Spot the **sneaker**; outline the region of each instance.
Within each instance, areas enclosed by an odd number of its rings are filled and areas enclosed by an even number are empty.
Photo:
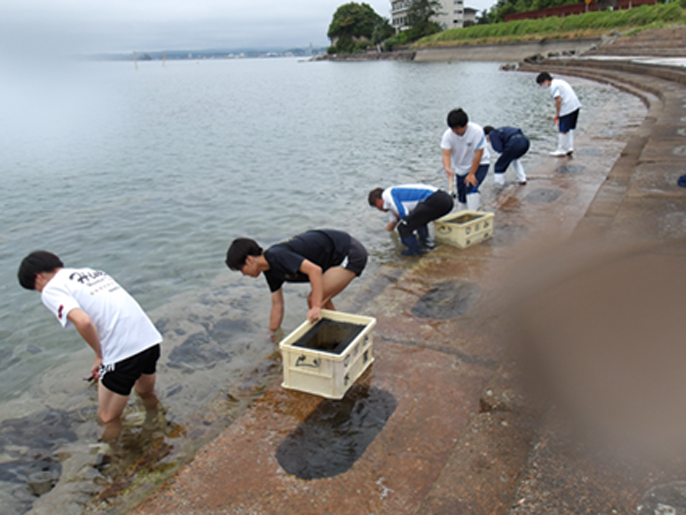
[[[422,240],[420,238],[420,245],[426,249],[430,250],[435,249],[436,245],[433,240],[429,238],[430,239]]]
[[[401,253],[404,256],[420,256],[424,254],[426,250],[419,248],[407,248],[409,249],[402,250]]]
[[[415,235],[413,234],[404,238],[402,237],[400,238],[402,243],[408,248],[401,251],[401,254],[405,256],[417,256],[422,255],[425,251],[421,247]]]
[[[563,150],[559,149],[556,150],[551,152],[550,151],[550,155],[554,157],[565,157],[567,154],[567,152]]]
[[[566,152],[566,156],[568,157],[572,157],[573,153],[573,150],[570,150]]]

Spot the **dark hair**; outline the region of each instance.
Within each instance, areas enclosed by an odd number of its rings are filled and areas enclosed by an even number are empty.
[[[447,123],[450,128],[458,128],[465,127],[468,123],[469,119],[467,114],[460,107],[451,111],[450,112],[447,117]]]
[[[258,245],[256,241],[248,238],[236,238],[231,244],[227,252],[227,255],[225,263],[231,270],[240,271],[245,264],[247,256],[259,256],[263,253],[263,249]]]
[[[541,85],[542,84],[546,81],[552,81],[552,79],[551,75],[547,72],[542,72],[537,76],[536,80],[537,84]]]
[[[35,281],[37,274],[42,273],[52,272],[59,268],[63,268],[65,266],[57,255],[43,250],[32,252],[22,260],[17,274],[20,285],[27,290],[35,290]]]
[[[495,130],[493,126],[487,125],[488,126],[484,126],[483,129],[484,132],[487,136],[491,131]]]
[[[376,207],[376,202],[377,200],[382,198],[382,194],[384,190],[383,188],[375,188],[369,192],[368,198],[368,202],[371,207]]]

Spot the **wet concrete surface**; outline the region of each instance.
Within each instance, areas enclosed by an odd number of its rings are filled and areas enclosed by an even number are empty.
[[[360,388],[366,388],[370,397],[378,397],[381,409],[371,410],[373,421],[351,420],[346,414],[357,405],[347,398],[342,401],[325,401],[315,396],[273,387],[234,424],[206,447],[150,500],[138,508],[137,513],[398,513],[416,511],[438,475],[460,432],[469,419],[468,412],[478,409],[474,402],[481,384],[493,372],[490,367],[477,366],[465,374],[456,374],[455,370],[464,366],[458,359],[436,351],[381,342],[378,346],[375,364],[349,394],[354,401]],[[355,424],[371,426],[359,449],[349,449],[348,459],[356,458],[352,464],[340,461],[318,477],[307,480],[288,472],[278,463],[285,444],[302,445],[302,427],[313,424],[320,429],[337,424],[323,421],[327,414],[332,418],[343,417],[338,426],[353,429]],[[336,437],[335,430],[319,437],[324,441]],[[319,457],[326,465],[326,454]],[[440,413],[455,413],[450,418]],[[345,445],[339,437],[336,445]],[[336,461],[336,456],[330,455],[329,460]]]
[[[335,477],[350,470],[382,430],[397,407],[397,402],[391,393],[376,388],[360,385],[353,385],[345,397],[339,401],[327,400],[318,405],[306,420],[302,423],[279,444],[276,453],[276,459],[285,472],[299,479],[309,480]]]
[[[581,438],[590,425],[592,434],[603,434],[590,417],[575,417],[573,412],[547,406],[548,395],[538,400],[520,379],[536,368],[536,360],[553,354],[557,365],[568,359],[593,362],[588,346],[574,345],[584,337],[572,332],[580,318],[561,319],[569,340],[546,337],[549,326],[539,324],[531,342],[551,352],[521,353],[504,308],[511,300],[510,280],[529,265],[538,268],[537,279],[568,277],[546,264],[542,248],[593,236],[603,241],[677,241],[686,235],[686,190],[674,184],[685,159],[678,153],[684,142],[667,129],[650,138],[653,125],[686,124],[686,105],[680,100],[684,88],[644,75],[629,77],[633,89],[643,80],[648,91],[669,91],[679,102],[655,100],[645,121],[639,108],[630,123],[612,132],[611,113],[595,113],[597,118],[579,131],[574,158],[548,158],[529,171],[528,185],[507,184],[485,208],[496,213],[494,238],[463,250],[444,245],[414,262],[406,271],[381,274],[378,295],[369,295],[364,314],[376,317],[374,363],[342,401],[333,401],[281,388],[276,382],[160,489],[132,512],[140,514],[243,513],[513,514],[532,513],[653,513],[671,505],[677,514],[683,495],[683,463],[677,451],[667,460],[612,451],[605,441]],[[88,513],[121,513],[129,511],[133,503],[121,495],[91,503]],[[617,419],[607,418],[607,426],[623,435],[623,413],[619,409]],[[541,374],[537,392],[547,394],[557,383]],[[537,300],[554,281],[529,284]],[[575,252],[563,252],[550,260],[562,266]],[[602,373],[591,377],[599,382],[596,391],[605,393]],[[592,303],[572,302],[571,306],[597,307],[602,322],[602,309]],[[572,357],[549,349],[578,349]],[[328,444],[339,449],[328,456],[320,450]],[[609,396],[605,408],[613,408],[614,397]],[[555,300],[575,299],[563,294],[550,299]],[[682,256],[671,249],[662,254]],[[681,361],[677,352],[672,367]]]
[[[416,318],[433,319],[449,319],[458,317],[467,313],[472,303],[480,295],[480,287],[476,284],[465,281],[453,281],[436,284],[423,296],[419,299],[412,309],[412,313]]]

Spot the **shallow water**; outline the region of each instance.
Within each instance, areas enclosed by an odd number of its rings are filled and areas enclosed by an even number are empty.
[[[293,343],[293,346],[328,352],[339,355],[345,351],[353,340],[365,329],[365,325],[360,325],[344,322],[333,321],[325,318],[320,320],[298,340]]]
[[[264,247],[311,227],[333,227],[349,231],[369,249],[370,259],[366,272],[343,293],[337,307],[354,313],[378,289],[377,274],[382,266],[406,264],[385,229],[386,217],[366,204],[367,192],[375,187],[410,182],[425,182],[444,187],[439,144],[448,110],[461,105],[478,124],[521,126],[533,142],[524,167],[530,166],[556,144],[551,99],[530,74],[501,72],[497,63],[306,63],[291,59],[195,61],[129,63],[64,63],[27,67],[26,63],[0,63],[3,76],[14,78],[0,84],[2,207],[0,220],[0,502],[4,513],[23,513],[32,507],[79,513],[79,507],[139,459],[141,441],[160,449],[160,462],[172,470],[225,425],[280,372],[276,346],[268,337],[269,296],[265,281],[230,272],[223,263],[227,246],[235,236],[255,237]],[[105,269],[136,297],[165,336],[158,383],[164,413],[145,430],[145,411],[132,399],[125,415],[125,447],[113,461],[102,462],[103,453],[95,445],[100,433],[95,411],[96,388],[84,382],[93,357],[75,332],[62,330],[34,293],[21,290],[16,281],[16,268],[27,253],[40,247],[57,253],[69,265]],[[583,104],[580,132],[597,109],[615,109],[620,128],[626,97],[609,87],[571,78]],[[307,287],[303,285],[286,285],[286,334],[305,320]],[[40,431],[48,427],[60,436],[46,440]],[[484,202],[495,194],[485,185]]]

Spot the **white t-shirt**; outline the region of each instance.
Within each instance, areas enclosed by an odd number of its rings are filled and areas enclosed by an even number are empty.
[[[472,122],[468,122],[465,133],[461,136],[457,134],[449,127],[443,135],[441,143],[441,149],[451,149],[451,162],[452,170],[458,175],[463,176],[469,173],[476,151],[482,149],[484,150],[483,154],[480,161],[480,165],[490,165],[490,155],[486,143],[485,135],[481,126]]]
[[[580,101],[569,83],[564,80],[555,78],[551,80],[550,88],[553,98],[561,97],[560,116],[564,116],[575,111],[581,107]]]
[[[41,292],[41,300],[48,309],[53,312],[63,327],[68,327],[72,325],[67,316],[74,308],[80,308],[91,318],[99,334],[104,366],[111,365],[130,357],[162,341],[162,336],[134,298],[130,295],[106,273],[88,268],[76,269],[63,268],[57,271]]]

